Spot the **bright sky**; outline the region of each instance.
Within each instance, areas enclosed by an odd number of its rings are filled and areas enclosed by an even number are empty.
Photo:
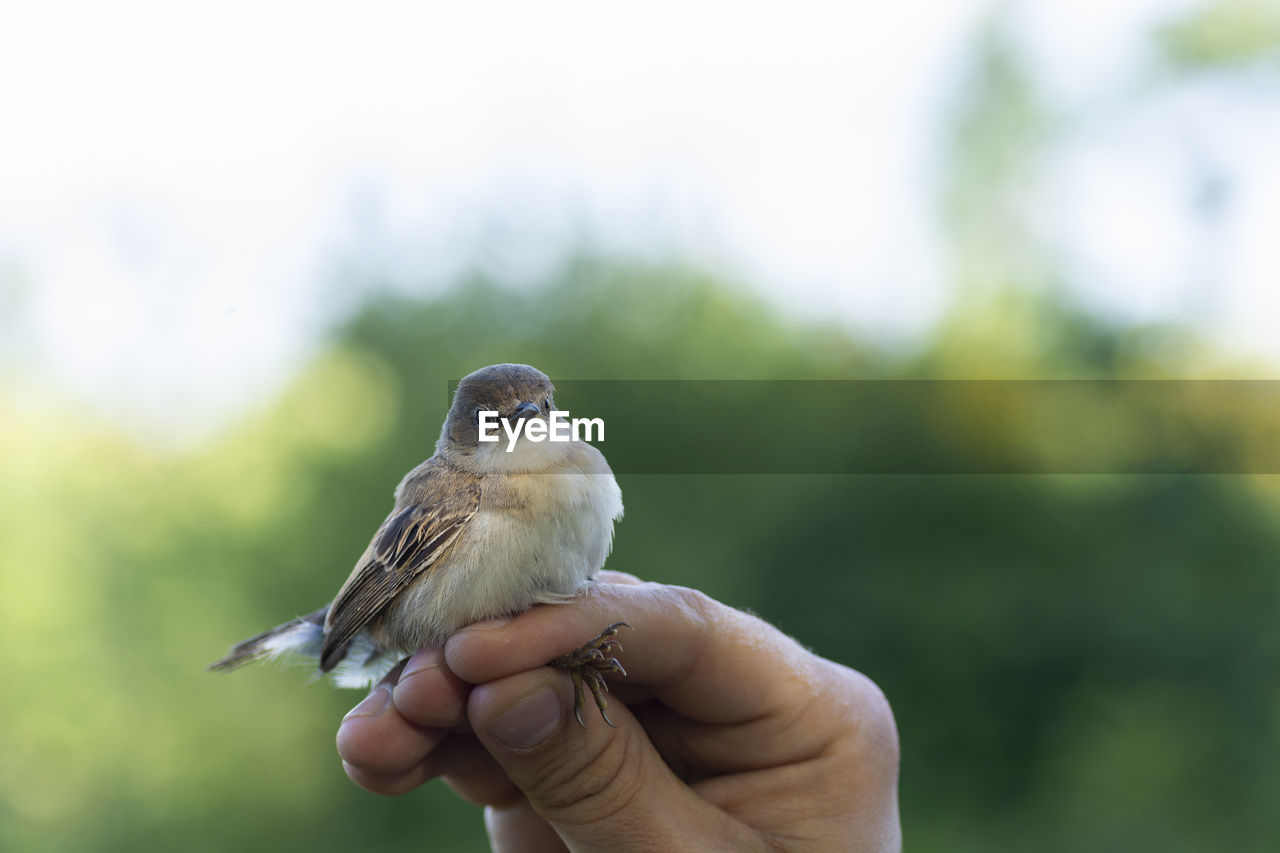
[[[481,248],[495,271],[518,280],[544,270],[584,221],[607,247],[680,254],[736,276],[800,315],[838,317],[862,332],[892,339],[923,332],[947,305],[934,221],[942,129],[989,3],[904,0],[892,3],[530,2],[407,3],[227,2],[194,5],[121,0],[113,4],[38,2],[6,10],[0,30],[0,370],[52,380],[107,412],[184,433],[199,432],[274,390],[308,352],[322,323],[359,295],[334,295],[333,263],[357,257],[403,279],[440,283]],[[1061,142],[1046,190],[1045,223],[1095,305],[1128,318],[1196,319],[1232,346],[1280,355],[1270,319],[1280,308],[1274,223],[1280,220],[1280,112],[1206,88],[1132,105],[1122,95],[1101,121]],[[1067,110],[1142,85],[1150,27],[1188,7],[1186,1],[1053,2],[1017,6],[1036,71]],[[1219,207],[1191,204],[1207,187],[1230,187]]]

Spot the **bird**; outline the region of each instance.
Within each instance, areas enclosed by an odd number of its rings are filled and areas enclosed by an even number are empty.
[[[536,605],[570,602],[593,584],[612,547],[615,523],[623,517],[622,492],[603,454],[591,444],[577,439],[534,441],[525,433],[511,443],[482,438],[481,413],[497,413],[509,435],[527,419],[549,419],[555,411],[554,386],[546,373],[528,365],[503,362],[476,370],[459,381],[432,456],[408,472],[394,491],[394,505],[330,604],[244,640],[206,668],[223,672],[253,661],[293,655],[316,660],[319,672],[343,687],[367,686],[380,680],[399,662],[423,646],[440,646],[462,627],[478,621],[517,614]],[[574,684],[574,716],[583,727],[584,686],[589,690],[603,719],[608,723],[605,674],[627,674],[617,659],[619,629],[631,625],[616,621],[584,646],[548,663],[570,673]]]

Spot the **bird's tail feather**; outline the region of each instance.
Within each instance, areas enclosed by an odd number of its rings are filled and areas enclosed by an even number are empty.
[[[233,647],[227,655],[207,666],[208,670],[230,671],[249,662],[292,654],[315,658],[319,658],[324,635],[323,626],[327,611],[326,607],[308,615],[296,618],[245,640]]]

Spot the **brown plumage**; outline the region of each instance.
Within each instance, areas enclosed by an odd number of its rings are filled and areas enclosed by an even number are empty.
[[[509,453],[504,442],[490,443],[479,440],[478,412],[495,411],[510,424],[526,418],[546,418],[553,407],[553,385],[543,373],[525,365],[503,364],[480,369],[461,380],[432,457],[408,473],[395,492],[395,504],[330,605],[243,641],[209,668],[224,670],[263,658],[292,652],[317,659],[320,672],[332,674],[339,683],[354,686],[379,679],[398,659],[425,645],[438,645],[462,627],[476,620],[519,612],[535,604],[570,601],[601,567],[612,542],[613,522],[623,514],[620,490],[601,452],[585,442],[536,443],[522,437]],[[603,712],[601,673],[622,671],[608,655],[615,625],[597,639],[594,653],[557,659],[557,665],[572,670],[591,687]]]
[[[341,660],[355,634],[380,616],[389,603],[449,550],[463,528],[480,506],[481,492],[480,478],[449,465],[434,457],[410,474],[401,490],[412,502],[394,512],[380,527],[365,553],[331,604],[324,622],[325,635],[320,656],[320,670],[327,673]]]

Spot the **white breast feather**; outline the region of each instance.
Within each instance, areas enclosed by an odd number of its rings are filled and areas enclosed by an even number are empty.
[[[624,513],[620,489],[599,452],[584,443],[534,444],[525,455],[522,440],[513,453],[494,460],[505,467],[548,460],[548,446],[572,473],[504,473],[509,493],[491,502],[485,498],[447,557],[447,566],[434,566],[395,603],[398,640],[407,652],[422,645],[439,644],[463,626],[482,619],[522,611],[535,604],[567,601],[583,588],[604,563],[612,544],[613,522]]]

